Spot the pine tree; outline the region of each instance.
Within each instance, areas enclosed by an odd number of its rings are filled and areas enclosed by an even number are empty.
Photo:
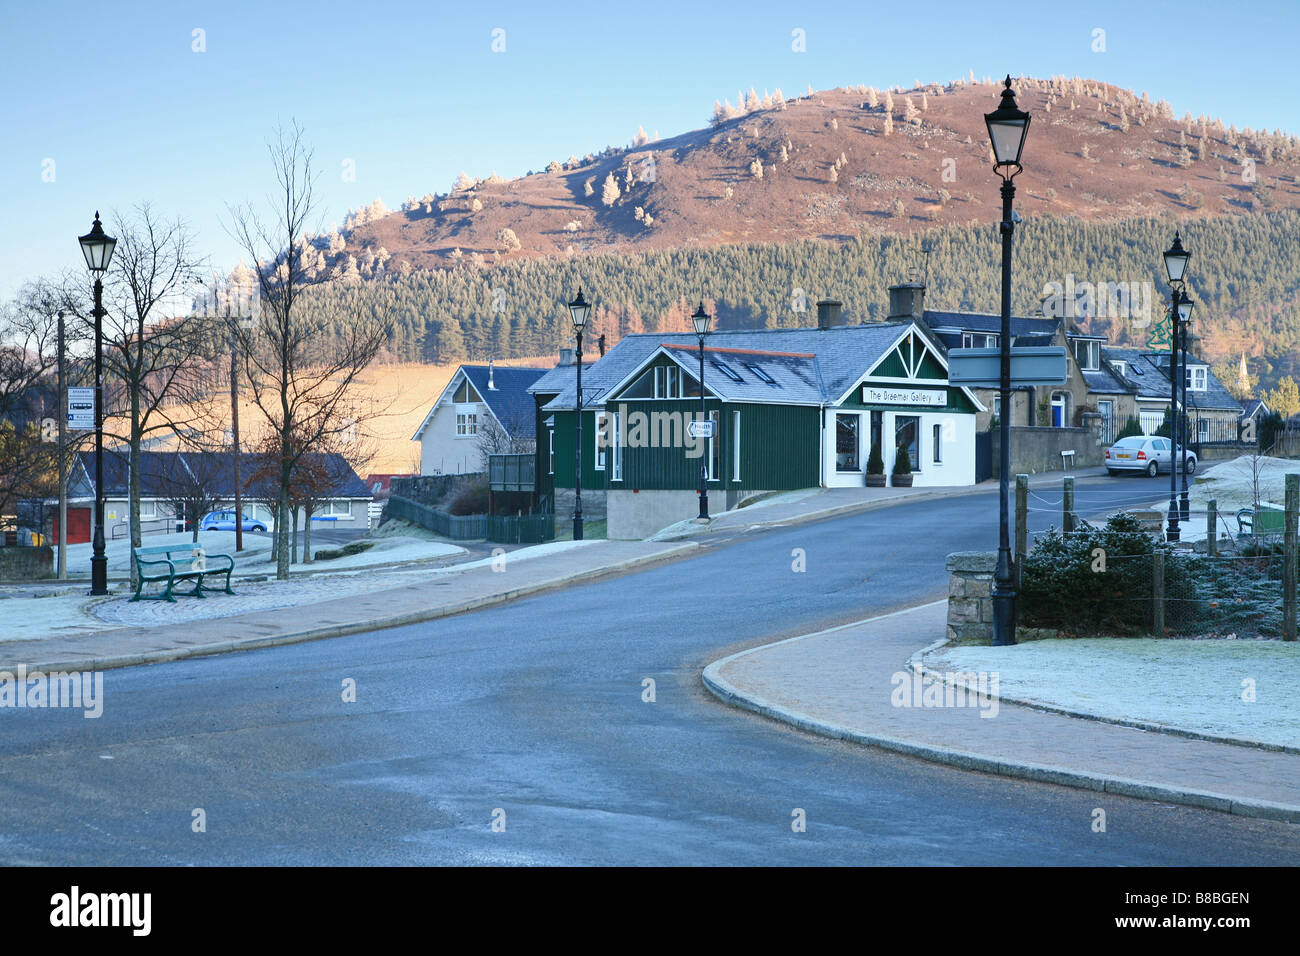
[[[602,193],[602,203],[607,206],[611,206],[619,199],[621,192],[612,172],[607,175],[603,184]]]

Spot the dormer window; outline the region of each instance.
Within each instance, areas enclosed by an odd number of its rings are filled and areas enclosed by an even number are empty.
[[[1116,360],[1111,363],[1119,377],[1126,377],[1126,362],[1122,360]]]
[[[1079,340],[1074,343],[1076,361],[1082,371],[1097,371],[1100,367],[1100,342],[1093,340]]]
[[[962,348],[995,348],[999,346],[999,335],[995,334],[972,332],[962,332]]]
[[[1190,366],[1185,377],[1186,386],[1189,391],[1205,392],[1208,388],[1208,367],[1204,366]]]

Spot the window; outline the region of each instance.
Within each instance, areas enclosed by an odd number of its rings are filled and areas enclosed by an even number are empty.
[[[481,398],[478,393],[469,382],[467,378],[462,380],[454,395],[454,402],[458,404],[473,403],[480,402]]]
[[[942,443],[942,424],[934,424],[932,428],[933,458],[933,462],[937,464],[942,463],[942,457],[941,453]]]
[[[618,412],[610,412],[610,430],[607,440],[611,455],[612,470],[610,476],[610,481],[622,481],[623,450],[619,431],[620,427],[619,416]]]
[[[1120,377],[1124,377],[1126,374],[1126,362],[1122,360],[1116,360],[1111,363]]]
[[[1079,340],[1074,343],[1076,361],[1082,371],[1097,371],[1100,366],[1100,342],[1092,340]]]
[[[993,408],[992,415],[1000,420],[1002,407],[1001,404],[1001,395],[997,395],[993,397]]]
[[[909,457],[909,463],[913,472],[919,472],[919,428],[920,418],[916,416],[897,415],[894,420],[895,428],[895,450],[901,444],[906,446]]]
[[[548,474],[554,475],[555,439],[555,432],[553,427],[548,429]]]
[[[744,367],[752,373],[757,378],[761,381],[767,384],[775,384],[774,379],[763,369],[759,366],[754,364],[746,364]]]
[[[732,481],[740,481],[740,442],[741,438],[740,417],[740,411],[733,411],[732,432],[732,446],[733,456]]]
[[[1206,391],[1208,387],[1208,371],[1206,366],[1192,366],[1187,369],[1187,373],[1185,377],[1186,386],[1189,391]]]
[[[836,471],[841,472],[856,472],[860,470],[859,460],[860,455],[859,429],[861,416],[857,414],[836,414]]]
[[[964,332],[962,335],[962,348],[995,348],[999,346],[999,334],[994,334],[975,332]]]
[[[594,421],[595,426],[593,439],[594,445],[594,469],[600,471],[606,470],[606,443],[609,439],[603,430],[606,417],[606,412],[595,412]]]
[[[1204,442],[1208,441],[1209,431],[1209,420],[1204,418],[1197,419],[1197,428],[1198,438],[1200,442]]]
[[[464,411],[458,410],[456,414],[456,434],[457,438],[466,438],[475,436],[477,433],[477,417],[476,412]]]
[[[720,416],[718,411],[709,411],[709,418],[713,424],[713,437],[708,439],[708,453],[709,469],[708,480],[713,481],[719,480],[721,472]]]
[[[716,369],[731,380],[738,383],[743,382],[743,378],[724,362],[719,360],[715,360],[710,364]]]
[[[152,499],[147,499],[141,498],[139,505],[140,519],[152,519],[157,518],[156,501]]]
[[[318,511],[319,514],[331,516],[351,516],[351,501],[344,499],[333,499],[326,502],[324,507]]]

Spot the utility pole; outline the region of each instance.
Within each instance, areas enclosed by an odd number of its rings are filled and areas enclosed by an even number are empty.
[[[59,495],[57,558],[57,580],[67,580],[67,491],[68,471],[66,463],[66,443],[67,403],[65,369],[65,314],[61,309],[58,313],[57,334],[58,362],[57,367],[58,411],[58,429],[57,433],[58,451]]]

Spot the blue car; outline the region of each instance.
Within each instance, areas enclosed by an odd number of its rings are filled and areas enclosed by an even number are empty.
[[[200,523],[200,531],[235,531],[235,512],[231,510],[209,512],[203,517]],[[262,522],[251,518],[245,514],[242,518],[242,527],[243,531],[266,532],[266,525]]]

